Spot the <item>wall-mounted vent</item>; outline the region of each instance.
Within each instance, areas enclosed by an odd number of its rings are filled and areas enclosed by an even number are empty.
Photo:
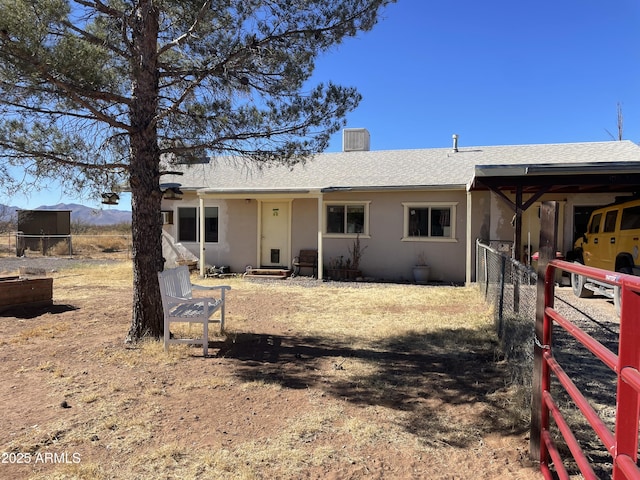
[[[343,152],[356,151],[370,151],[370,135],[367,129],[362,128],[343,129]]]

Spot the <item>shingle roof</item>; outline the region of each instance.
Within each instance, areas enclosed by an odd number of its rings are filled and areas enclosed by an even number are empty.
[[[417,187],[438,188],[449,187],[462,188],[472,179],[477,166],[606,164],[625,162],[640,162],[640,147],[629,140],[604,142],[501,146],[466,147],[454,152],[450,148],[323,153],[292,169],[282,166],[270,167],[259,170],[240,160],[227,157],[215,157],[207,164],[200,164],[186,168],[183,176],[163,176],[163,182],[176,182],[181,184],[183,189],[206,189],[210,191],[295,190],[311,190],[333,188],[350,188],[359,189]]]

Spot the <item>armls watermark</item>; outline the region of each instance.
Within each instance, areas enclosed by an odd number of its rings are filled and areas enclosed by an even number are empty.
[[[81,463],[81,457],[80,453],[74,452],[62,452],[58,453],[54,452],[38,452],[34,453],[26,452],[2,452],[0,458],[0,464],[76,464]]]

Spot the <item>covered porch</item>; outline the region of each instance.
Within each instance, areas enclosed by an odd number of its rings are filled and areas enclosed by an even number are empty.
[[[200,274],[204,275],[207,262],[206,244],[203,232],[205,231],[205,206],[217,201],[241,203],[248,212],[245,216],[245,222],[254,224],[249,229],[249,224],[243,233],[254,237],[249,243],[254,251],[252,262],[245,267],[257,271],[279,271],[281,275],[286,275],[285,270],[293,270],[293,259],[303,249],[316,249],[318,254],[317,279],[323,279],[323,231],[324,223],[323,208],[324,196],[322,191],[305,189],[269,190],[258,190],[212,191],[202,189],[197,191],[200,216],[199,260]],[[232,244],[236,241],[232,238],[227,241]]]

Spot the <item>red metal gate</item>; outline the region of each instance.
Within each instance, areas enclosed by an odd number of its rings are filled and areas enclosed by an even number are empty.
[[[545,479],[555,478],[551,468],[561,480],[570,478],[549,432],[549,420],[553,418],[580,470],[585,479],[598,479],[569,426],[563,417],[550,391],[550,375],[554,374],[560,383],[571,397],[600,439],[612,458],[614,480],[640,479],[640,470],[636,464],[637,459],[640,398],[640,277],[620,274],[559,260],[551,260],[545,272],[544,307],[542,337],[535,340],[542,346],[541,391],[533,393],[541,397],[540,428],[540,466]],[[554,281],[556,269],[579,274],[619,287],[621,291],[621,308],[618,356],[554,310]],[[617,375],[616,414],[614,433],[610,431],[571,379],[554,359],[551,338],[552,326],[554,322],[565,330],[581,343]]]

